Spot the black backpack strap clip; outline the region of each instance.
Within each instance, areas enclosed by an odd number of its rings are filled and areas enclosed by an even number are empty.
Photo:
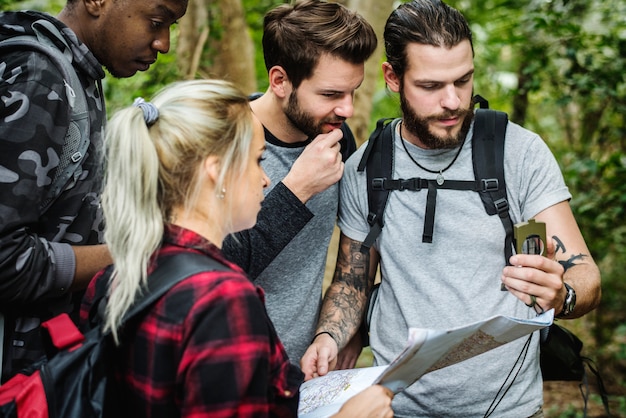
[[[419,191],[428,187],[430,181],[422,178],[398,179],[389,179],[385,177],[381,177],[377,178],[373,178],[370,184],[373,191],[389,191],[393,190],[402,191],[408,190],[413,191]]]
[[[474,106],[478,104],[480,109],[489,109],[489,102],[485,98],[480,95],[477,94],[472,97],[472,103]]]

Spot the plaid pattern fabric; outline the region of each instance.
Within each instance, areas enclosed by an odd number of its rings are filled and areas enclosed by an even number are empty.
[[[169,225],[159,257],[189,251],[201,252],[229,266],[233,271],[216,271],[197,274],[176,285],[151,309],[147,315],[123,330],[122,343],[116,363],[116,389],[121,397],[124,415],[135,417],[221,417],[296,416],[299,386],[303,377],[299,369],[290,363],[284,350],[265,311],[263,290],[253,285],[240,268],[225,260],[219,249],[194,232]],[[91,308],[90,300],[96,296],[100,275],[90,284],[81,309],[81,323],[87,325]]]

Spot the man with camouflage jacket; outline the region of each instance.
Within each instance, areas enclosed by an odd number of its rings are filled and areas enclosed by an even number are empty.
[[[71,58],[72,64],[84,89],[88,106],[90,143],[77,178],[68,182],[59,196],[50,204],[45,204],[47,189],[55,175],[70,121],[72,89],[63,78],[58,67],[43,53],[27,50],[12,51],[0,54],[0,313],[4,318],[2,382],[42,355],[38,330],[40,322],[62,312],[75,313],[83,290],[96,272],[110,263],[111,259],[103,239],[103,221],[99,201],[102,173],[102,132],[106,118],[101,80],[105,77],[103,66],[115,77],[129,77],[150,67],[160,53],[167,53],[170,45],[170,26],[186,12],[187,0],[135,0],[131,2],[108,0],[69,0],[57,18],[38,12],[0,12],[0,40],[33,32],[36,20],[51,22],[57,30],[39,32]]]

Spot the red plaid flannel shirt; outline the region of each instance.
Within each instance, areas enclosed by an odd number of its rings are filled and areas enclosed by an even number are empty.
[[[300,369],[290,363],[264,307],[264,292],[249,281],[240,268],[226,260],[219,249],[194,232],[168,224],[159,257],[189,251],[201,252],[230,267],[233,271],[216,271],[197,274],[176,285],[137,323],[127,324],[122,334],[122,344],[115,363],[116,389],[121,397],[124,413],[130,417],[264,417],[293,417],[297,414],[298,392],[303,376]],[[92,301],[96,294],[98,280],[106,278],[100,272],[88,287],[81,309],[81,324],[87,324]]]

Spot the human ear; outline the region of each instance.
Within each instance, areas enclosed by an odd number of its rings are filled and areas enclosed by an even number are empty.
[[[291,84],[284,68],[280,66],[275,66],[270,69],[268,74],[269,84],[270,88],[277,97],[282,98],[287,97],[289,93],[291,88]]]
[[[393,69],[390,63],[384,62],[382,65],[383,76],[386,83],[388,87],[392,92],[397,93],[400,91],[400,81]]]
[[[95,16],[100,16],[104,7],[105,7],[107,1],[113,1],[111,0],[78,0],[83,2],[85,7],[85,8],[90,15]]]
[[[214,184],[216,183],[219,177],[221,166],[221,160],[219,157],[211,155],[206,158],[205,159],[202,164],[203,173],[203,177],[204,177]]]

